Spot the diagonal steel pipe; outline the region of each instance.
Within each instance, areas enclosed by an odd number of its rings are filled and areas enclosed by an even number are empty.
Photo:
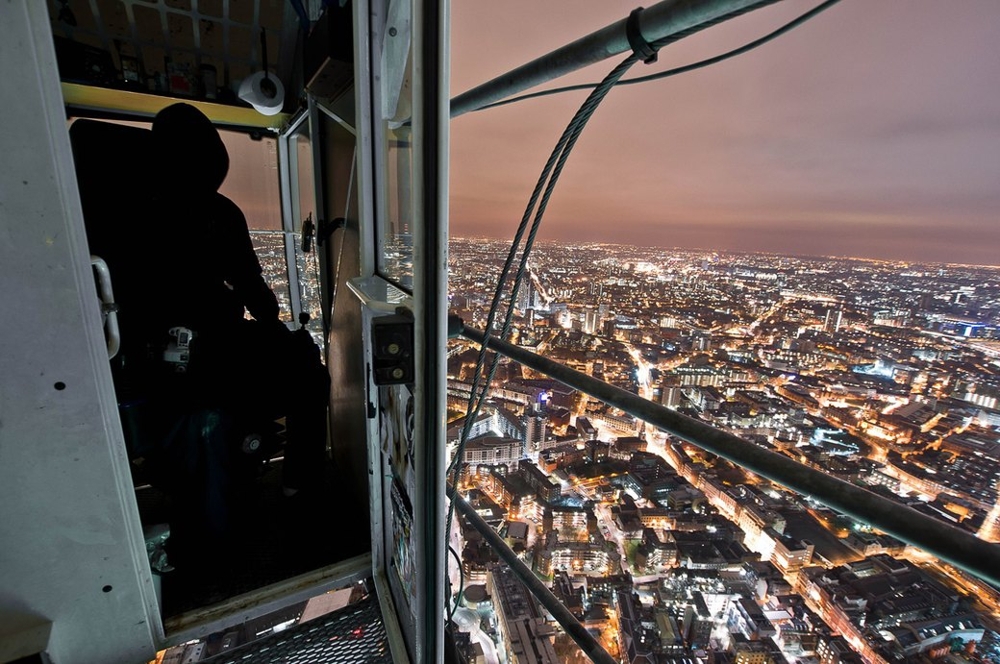
[[[490,349],[665,431],[702,449],[722,457],[746,469],[932,554],[992,584],[1000,585],[1000,545],[981,540],[969,533],[882,496],[768,450],[704,423],[671,410],[507,342],[491,336],[488,343]],[[483,344],[484,332],[465,326],[456,316],[450,316],[449,333]]]
[[[621,20],[563,46],[549,53],[454,97],[451,101],[451,117],[453,118],[603,60],[632,50],[628,39],[626,27],[628,19]],[[664,0],[642,11],[638,23],[639,33],[649,43],[668,37],[681,35],[772,3],[778,0]]]
[[[553,617],[591,660],[597,664],[618,664],[565,606],[535,575],[517,556],[517,555],[464,498],[456,494],[454,488],[449,486],[447,490],[450,498],[455,501],[456,508],[481,535],[531,593]]]

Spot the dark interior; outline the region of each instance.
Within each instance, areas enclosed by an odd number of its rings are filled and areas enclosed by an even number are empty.
[[[131,311],[156,293],[149,284],[165,282],[163,272],[187,267],[151,258],[163,253],[156,251],[177,230],[155,210],[155,188],[162,184],[150,159],[150,130],[92,120],[78,120],[69,128],[91,253],[105,259],[113,277],[122,339],[121,352],[112,361],[112,372],[144,531],[167,523],[171,533],[164,545],[169,571],[156,570],[162,561],[153,560],[154,572],[161,572],[164,617],[205,606],[345,559],[369,550],[366,538],[345,537],[337,533],[365,531],[350,527],[351,519],[368,519],[363,509],[339,515],[337,506],[357,502],[339,493],[350,484],[325,453],[320,489],[287,497],[281,488],[285,437],[283,414],[260,399],[191,402],[186,396],[194,387],[189,376],[164,373],[150,359]]]

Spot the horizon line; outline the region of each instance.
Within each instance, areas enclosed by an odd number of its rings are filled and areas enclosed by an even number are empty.
[[[800,254],[788,252],[777,252],[689,247],[654,245],[639,245],[600,241],[571,242],[549,239],[537,239],[536,244],[542,245],[575,246],[581,247],[594,246],[609,246],[642,249],[659,249],[686,252],[712,253],[724,255],[748,255],[771,256],[801,259],[844,260],[878,263],[884,263],[975,268],[1000,269],[1000,264],[961,263],[955,262],[863,257],[859,256]],[[508,244],[511,239],[485,235],[449,235],[449,240],[481,240],[502,241]]]

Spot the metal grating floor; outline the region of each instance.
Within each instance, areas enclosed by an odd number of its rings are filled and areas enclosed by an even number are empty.
[[[251,643],[230,652],[222,653],[204,661],[208,664],[324,664],[330,663],[361,664],[393,663],[377,599],[373,592],[366,598],[337,611]]]

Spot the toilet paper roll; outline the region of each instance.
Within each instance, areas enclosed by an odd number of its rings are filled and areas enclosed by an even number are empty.
[[[239,98],[250,104],[260,113],[264,115],[274,115],[280,112],[284,101],[284,89],[282,83],[275,75],[271,74],[265,79],[265,72],[259,71],[245,78],[241,83],[238,94]]]

